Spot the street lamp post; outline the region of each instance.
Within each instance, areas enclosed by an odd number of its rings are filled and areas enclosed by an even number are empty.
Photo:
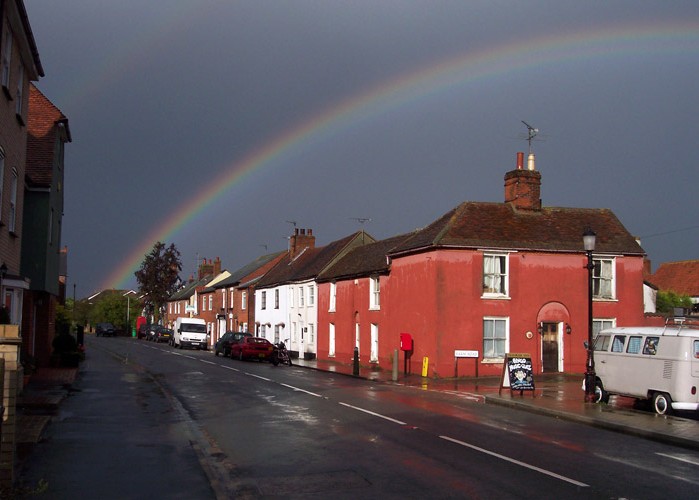
[[[126,325],[128,331],[130,328],[130,294],[134,294],[138,293],[133,290],[129,290],[129,291],[122,295],[127,297],[127,301],[126,320]],[[129,330],[128,332],[127,330],[127,337],[130,333]]]
[[[588,271],[588,325],[587,356],[585,376],[585,398],[586,402],[595,402],[596,375],[595,370],[593,336],[593,313],[592,309],[593,303],[593,276],[594,264],[592,255],[595,248],[596,238],[596,234],[592,230],[588,228],[583,235],[583,242],[584,248],[587,254],[587,263],[586,267]]]

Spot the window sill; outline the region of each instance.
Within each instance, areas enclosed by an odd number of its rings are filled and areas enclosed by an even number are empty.
[[[502,294],[497,294],[493,293],[493,294],[488,293],[484,293],[481,297],[481,299],[503,300],[511,300],[511,296]]]
[[[381,309],[380,306],[370,306],[369,309],[371,311],[379,311]]]
[[[505,360],[503,359],[505,358],[484,358],[481,360],[481,364],[503,364]]]
[[[593,302],[618,302],[618,300],[617,298],[609,297],[608,298],[602,297],[593,297]]]

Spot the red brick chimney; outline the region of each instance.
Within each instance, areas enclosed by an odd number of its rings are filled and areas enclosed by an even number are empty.
[[[312,229],[303,229],[295,228],[294,235],[290,239],[289,252],[292,260],[306,248],[314,248],[315,244],[315,237],[312,233]]]
[[[220,259],[217,258],[217,262],[213,262],[212,260],[204,258],[202,262],[199,266],[198,273],[198,279],[200,280],[208,276],[214,276],[220,272]],[[218,272],[216,272],[216,266],[218,263]]]
[[[535,161],[533,153],[530,153],[528,161],[528,170],[523,169],[524,153],[518,151],[517,156],[517,168],[506,173],[504,178],[505,182],[505,203],[511,203],[515,208],[523,210],[541,210],[541,200],[540,196],[541,184],[541,174],[535,170]]]

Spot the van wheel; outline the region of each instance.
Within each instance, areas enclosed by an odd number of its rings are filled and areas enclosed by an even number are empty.
[[[667,394],[659,392],[654,393],[652,400],[652,405],[655,412],[660,415],[668,415],[672,413],[671,400],[670,396]]]
[[[601,382],[597,382],[595,386],[595,397],[594,402],[597,403],[605,403],[605,404],[609,402],[609,392],[605,391]]]

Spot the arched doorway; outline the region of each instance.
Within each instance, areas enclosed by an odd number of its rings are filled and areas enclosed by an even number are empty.
[[[565,360],[565,336],[566,326],[570,321],[570,315],[566,306],[559,302],[550,302],[541,307],[537,315],[538,332],[540,336],[540,360],[542,372],[546,373],[563,372]]]

